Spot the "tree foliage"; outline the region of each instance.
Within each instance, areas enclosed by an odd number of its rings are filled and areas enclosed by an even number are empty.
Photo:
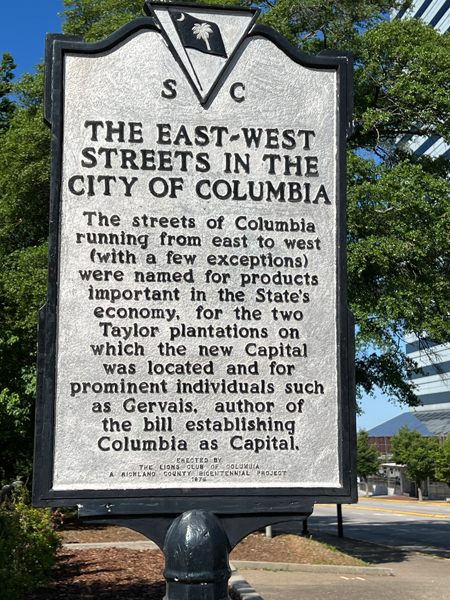
[[[349,285],[350,306],[354,313],[359,327],[358,345],[363,357],[368,346],[375,344],[386,363],[404,379],[411,366],[399,352],[405,333],[414,333],[420,338],[425,330],[434,340],[445,341],[449,339],[450,279],[450,248],[447,234],[450,216],[449,161],[445,157],[433,158],[412,154],[403,141],[434,135],[450,142],[450,103],[449,84],[440,68],[448,72],[450,56],[450,38],[441,35],[418,20],[383,22],[361,35],[365,43],[359,47],[355,80],[355,135],[350,142],[348,175],[349,197],[348,217]],[[398,398],[411,400],[411,391],[399,388]]]
[[[6,113],[3,129],[0,134],[0,383],[0,465],[6,479],[29,471],[33,436],[33,411],[35,392],[36,335],[37,314],[40,307],[45,303],[46,287],[49,187],[50,159],[49,152],[50,134],[42,119],[43,69],[39,67],[35,75],[27,74],[11,88],[10,92],[15,94],[15,100],[8,98],[14,107]]]
[[[417,484],[419,500],[422,500],[422,496],[421,483],[429,477],[434,477],[435,473],[436,460],[439,444],[438,439],[434,437],[426,437],[414,430],[410,430],[408,426],[404,426],[399,429],[399,433],[391,438],[391,448],[394,460],[397,464],[406,465],[406,473],[408,478]]]
[[[357,470],[358,476],[366,478],[371,475],[375,475],[378,471],[380,463],[380,454],[373,445],[369,445],[369,433],[365,430],[359,430],[357,438]]]
[[[359,430],[357,438],[357,472],[358,476],[364,478],[366,481],[366,496],[368,496],[368,492],[367,477],[378,473],[380,462],[380,454],[373,445],[369,445],[369,433],[365,430]]]
[[[87,42],[95,42],[105,38],[122,26],[134,19],[145,16],[143,9],[144,0],[62,0],[64,8],[62,15],[65,19],[63,26],[63,33],[75,35],[79,35]]]
[[[260,21],[275,28],[303,51],[315,55],[325,48],[355,52],[355,132],[348,145],[348,258],[349,304],[357,323],[357,381],[360,390],[370,393],[379,385],[388,397],[412,405],[418,401],[407,377],[412,366],[404,356],[402,345],[405,333],[427,334],[440,342],[450,339],[450,253],[448,232],[450,228],[449,160],[412,155],[405,141],[431,135],[450,141],[450,101],[449,86],[450,36],[441,35],[418,20],[387,20],[391,8],[408,7],[408,3],[395,0],[260,0],[251,4],[262,8]],[[48,224],[49,163],[50,133],[42,122],[43,67],[13,83],[14,61],[10,55],[4,55],[0,67],[0,454],[8,476],[15,476],[21,460],[4,459],[6,447],[12,457],[20,455],[19,450],[32,447],[30,438],[36,340],[37,307],[45,302],[45,253]],[[129,21],[143,15],[142,0],[63,0],[64,32],[81,36],[90,43],[101,39]],[[248,0],[224,0],[223,4],[249,5]],[[12,428],[15,435],[8,439]]]
[[[56,552],[60,545],[60,541],[51,524],[50,513],[46,510],[29,508],[29,499],[16,496],[0,505],[0,588],[2,592],[2,600],[19,600],[25,594],[31,593],[41,584],[48,580],[51,568],[55,561]]]
[[[11,98],[9,97],[12,91],[14,75],[14,70],[16,66],[11,55],[7,53],[2,55],[2,59],[0,63],[0,133],[6,129],[11,118],[15,110],[15,104]]]
[[[323,49],[348,49],[354,51],[358,49],[360,44],[361,33],[369,30],[384,20],[390,9],[408,3],[385,0],[381,0],[356,2],[352,0],[341,0],[337,2],[332,0],[264,0],[254,3],[262,9],[261,21],[278,31],[303,51],[310,54],[316,54]]]
[[[450,487],[450,435],[448,435],[444,442],[440,445],[437,451],[436,460],[435,479],[437,481],[445,483]]]

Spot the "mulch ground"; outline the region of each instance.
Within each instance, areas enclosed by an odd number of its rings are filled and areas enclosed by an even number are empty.
[[[138,550],[107,548],[101,549],[77,550],[76,551],[63,549],[59,553],[53,572],[51,585],[42,588],[32,595],[27,595],[25,600],[78,600],[90,598],[98,598],[102,600],[161,600],[165,592],[165,582],[163,578],[164,558],[161,552],[157,550]]]
[[[101,600],[162,600],[165,592],[165,582],[163,578],[164,556],[159,550],[139,550],[110,548],[73,550],[64,548],[59,553],[53,570],[51,583],[32,594],[25,596],[22,600],[83,600],[87,598],[97,598]],[[312,540],[292,535],[280,535],[268,540],[263,533],[253,533],[243,540],[231,553],[230,560],[238,560],[297,563],[363,565],[362,561],[341,553]],[[145,540],[144,536],[125,528],[117,527],[86,526],[77,522],[64,525],[60,530],[63,543],[132,541]]]

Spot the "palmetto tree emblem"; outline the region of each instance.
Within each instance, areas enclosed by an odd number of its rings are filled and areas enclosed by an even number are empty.
[[[192,29],[193,34],[195,35],[197,39],[200,39],[204,41],[209,52],[212,50],[209,43],[209,38],[213,31],[212,27],[207,23],[195,23]]]
[[[184,49],[191,49],[211,55],[227,58],[227,54],[219,27],[217,23],[201,20],[198,15],[193,16],[187,13],[169,9],[172,21],[174,25]],[[188,61],[192,60],[186,52]]]

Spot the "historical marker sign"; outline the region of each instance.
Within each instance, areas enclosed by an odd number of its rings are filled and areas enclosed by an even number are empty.
[[[35,504],[68,504],[84,498],[158,498],[149,510],[161,511],[168,497],[198,497],[263,496],[352,499],[354,493],[353,470],[354,403],[351,353],[345,282],[345,146],[350,110],[349,59],[332,53],[313,58],[301,54],[270,29],[254,25],[258,11],[173,3],[148,5],[149,18],[134,21],[103,42],[91,45],[70,36],[50,36],[47,43],[47,83],[46,116],[53,133],[49,300],[41,315],[35,493]]]

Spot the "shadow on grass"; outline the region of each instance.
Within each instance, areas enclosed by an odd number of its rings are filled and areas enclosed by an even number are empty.
[[[328,544],[334,547],[341,552],[376,566],[394,562],[398,563],[407,560],[411,553],[400,549],[345,537],[341,538],[336,535],[320,530],[309,527],[309,534],[307,537],[319,542]],[[299,522],[279,524],[275,526],[277,534],[280,532],[294,534],[300,534],[302,530],[302,523]]]

